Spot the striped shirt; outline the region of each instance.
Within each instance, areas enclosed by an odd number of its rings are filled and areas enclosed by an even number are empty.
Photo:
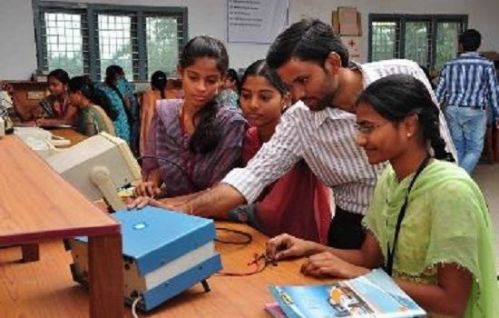
[[[498,115],[499,108],[498,97],[499,93],[497,84],[495,68],[493,63],[475,52],[467,52],[448,62],[444,66],[436,91],[437,97],[440,102],[446,101],[447,105],[466,107],[480,108],[485,109],[487,105],[491,106]]]
[[[153,169],[159,168],[162,179],[166,186],[167,197],[184,195],[203,190],[220,181],[230,170],[238,165],[240,161],[245,131],[248,125],[240,113],[225,107],[219,107],[213,123],[220,132],[220,138],[217,147],[208,153],[194,153],[190,151],[189,144],[192,136],[183,131],[179,116],[183,101],[179,99],[167,99],[158,101],[156,111],[151,124],[148,149],[148,155],[157,157],[143,160],[144,176]]]
[[[356,119],[355,115],[339,109],[330,107],[316,112],[311,111],[300,101],[294,105],[282,116],[281,121],[270,141],[265,144],[246,167],[232,170],[222,181],[236,188],[246,199],[251,204],[266,186],[283,175],[293,167],[296,162],[303,158],[317,177],[328,186],[332,187],[337,206],[348,211],[364,214],[369,204],[378,176],[386,164],[370,165],[364,152],[355,142],[356,131],[355,127]],[[411,74],[423,82],[429,88],[433,98],[435,97],[426,76],[416,63],[406,60],[390,60],[361,65],[357,65],[363,76],[363,87],[386,75],[398,73]],[[443,136],[454,154],[456,154],[444,119],[441,115]]]

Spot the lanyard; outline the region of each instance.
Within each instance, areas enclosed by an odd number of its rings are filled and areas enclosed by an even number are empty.
[[[422,161],[417,170],[409,185],[403,204],[398,215],[398,217],[394,235],[393,246],[391,250],[389,240],[387,243],[387,262],[385,267],[385,271],[391,276],[392,275],[394,258],[400,230],[402,221],[405,216],[407,206],[408,202],[408,198],[411,190],[417,178],[427,165],[431,159],[431,155],[427,155],[425,159]]]

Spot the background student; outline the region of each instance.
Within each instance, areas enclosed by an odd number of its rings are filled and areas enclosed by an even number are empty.
[[[128,83],[124,77],[124,71],[119,65],[111,65],[106,68],[106,74],[105,81],[97,85],[97,88],[105,93],[107,97],[111,102],[113,109],[117,114],[116,118],[113,121],[114,128],[117,136],[126,141],[131,148],[133,152],[136,152],[133,136],[134,121],[138,118],[138,112],[138,107],[129,93]]]
[[[22,120],[26,121],[35,120],[38,125],[61,125],[59,124],[72,125],[74,123],[78,109],[71,104],[68,97],[67,87],[69,80],[69,76],[67,72],[61,69],[55,69],[49,73],[47,78],[50,95],[45,98],[39,103],[39,107],[32,111],[27,112],[20,107],[16,109]]]
[[[456,147],[460,166],[469,173],[473,171],[482,153],[487,122],[487,106],[491,107],[494,114],[499,114],[499,87],[496,80],[496,75],[493,62],[479,55],[477,51],[481,43],[481,34],[472,28],[459,35],[459,48],[462,53],[456,58],[446,63],[443,68],[436,92],[439,102],[446,104],[445,112],[452,138]],[[496,121],[495,125],[499,127],[499,121]]]
[[[330,190],[321,183],[313,174],[304,161],[300,161],[287,173],[265,189],[254,204],[240,206],[230,212],[230,219],[247,222],[258,229],[266,235],[273,236],[283,232],[291,233],[296,236],[323,243],[327,242],[327,233],[331,217],[331,209],[329,200]],[[272,136],[283,112],[290,104],[290,97],[286,87],[275,72],[266,65],[265,60],[259,60],[250,65],[246,70],[242,78],[240,86],[240,104],[244,114],[250,126],[246,133],[242,154],[244,166]]]
[[[241,114],[220,105],[215,100],[216,94],[228,66],[228,56],[223,43],[216,39],[206,36],[198,36],[189,41],[180,55],[178,70],[186,97],[182,100],[178,99],[162,100],[158,103],[151,127],[149,145],[150,152],[143,160],[144,182],[136,188],[136,195],[155,196],[160,194],[167,197],[185,195],[206,189],[217,183],[228,171],[240,163],[242,144],[246,123]],[[160,186],[165,190],[161,193]]]
[[[117,114],[115,110],[110,103],[109,98],[100,91],[95,88],[91,80],[88,76],[79,76],[71,78],[68,84],[69,97],[71,104],[78,108],[79,112],[77,117],[76,126],[77,131],[87,136],[92,136],[101,132],[106,132],[112,135],[115,135],[114,127],[111,121],[116,118]]]
[[[239,97],[237,92],[238,92],[240,85],[239,77],[237,73],[234,69],[229,69],[226,74],[224,81],[222,82],[221,89],[217,97],[218,102],[222,105],[226,106],[235,110],[240,110],[238,99]]]
[[[358,133],[357,142],[364,150],[371,164],[390,161],[378,182],[364,224],[367,228],[367,235],[360,249],[352,250],[336,249],[283,234],[268,241],[266,250],[269,257],[280,260],[292,257],[309,256],[300,270],[308,276],[351,278],[367,273],[370,269],[384,265],[385,270],[392,276],[401,288],[434,317],[494,317],[499,311],[499,294],[496,274],[491,223],[486,203],[479,188],[465,171],[452,163],[439,160],[447,158],[444,141],[440,136],[438,124],[438,110],[426,88],[419,80],[407,75],[390,75],[371,84],[359,97],[356,108]]]
[[[149,139],[149,133],[152,120],[158,100],[166,98],[167,94],[167,78],[166,74],[162,71],[157,71],[152,74],[150,84],[152,88],[144,92],[142,96],[141,107],[141,114],[140,137],[140,152],[142,156],[148,153],[147,146],[147,142]]]

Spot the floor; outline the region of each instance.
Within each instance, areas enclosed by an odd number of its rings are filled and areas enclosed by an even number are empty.
[[[492,221],[494,225],[495,235],[496,259],[496,264],[499,271],[499,163],[494,164],[479,164],[476,168],[473,174],[473,178],[479,185],[487,200]]]

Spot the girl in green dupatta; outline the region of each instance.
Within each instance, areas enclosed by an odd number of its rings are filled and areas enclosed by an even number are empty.
[[[302,267],[302,272],[307,275],[352,278],[366,273],[372,268],[383,266],[405,292],[430,313],[430,317],[446,317],[487,318],[496,317],[499,312],[499,293],[496,276],[491,223],[487,207],[481,191],[467,173],[456,165],[439,159],[450,159],[439,133],[438,120],[439,109],[432,101],[425,85],[409,75],[391,75],[372,83],[359,97],[356,108],[358,129],[357,142],[364,149],[371,165],[389,160],[389,165],[378,180],[371,205],[364,222],[367,229],[366,238],[360,250],[347,250],[333,249],[322,245],[283,234],[272,239],[267,243],[267,255],[279,260],[290,257],[309,256]]]

